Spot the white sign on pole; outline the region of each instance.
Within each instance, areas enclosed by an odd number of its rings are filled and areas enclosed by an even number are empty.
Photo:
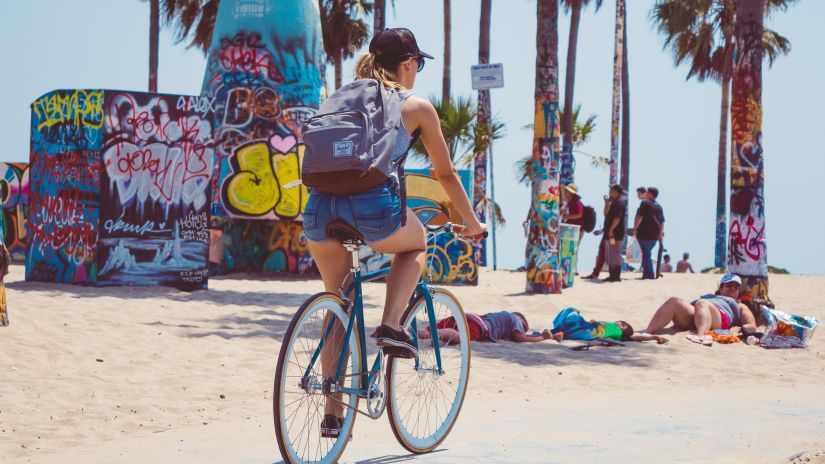
[[[503,65],[499,62],[494,64],[489,64],[475,65],[471,67],[472,83],[472,88],[475,90],[485,90],[493,88],[500,88],[504,86],[503,69]]]

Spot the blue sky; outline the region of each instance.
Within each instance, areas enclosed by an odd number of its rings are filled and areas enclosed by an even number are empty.
[[[713,253],[720,87],[713,83],[685,82],[686,68],[674,69],[670,54],[662,51],[662,41],[647,19],[652,2],[629,2],[628,23],[631,95],[631,186],[656,185],[661,189],[660,200],[667,216],[666,247],[674,256],[688,250],[697,269],[712,265]],[[0,30],[4,67],[0,92],[0,161],[24,161],[28,160],[29,104],[43,93],[56,88],[97,88],[145,90],[147,85],[148,43],[148,4],[135,0],[28,0],[24,2],[4,1]],[[825,2],[808,0],[769,20],[767,24],[792,40],[792,55],[782,58],[763,75],[766,224],[769,263],[801,274],[825,274],[825,218],[817,187],[825,175],[825,145],[818,136],[825,126],[825,91],[820,83],[825,70],[822,54],[821,18],[825,18]],[[535,0],[493,0],[491,61],[505,63],[505,88],[492,91],[493,110],[508,126],[508,135],[494,146],[496,194],[509,223],[499,231],[498,266],[513,269],[523,263],[525,241],[521,225],[529,204],[529,190],[515,182],[514,163],[530,152],[532,133],[521,128],[532,121],[535,48]],[[597,128],[592,140],[580,149],[588,153],[608,155],[612,72],[614,2],[607,0],[597,14],[590,8],[583,14],[577,65],[576,98],[584,113],[597,115]],[[422,96],[441,93],[442,0],[396,0],[396,9],[388,13],[388,26],[406,26],[416,33],[421,47],[436,57],[418,78],[415,92]],[[160,92],[192,94],[199,93],[205,65],[203,53],[175,43],[169,31],[161,32],[159,88]],[[453,93],[472,94],[469,67],[477,61],[479,6],[478,0],[453,0]],[[589,166],[587,157],[579,157],[576,178],[586,204],[598,205],[608,186],[607,171]],[[583,241],[580,269],[592,268],[597,241],[590,235]],[[564,73],[569,16],[561,14],[559,33],[561,77]],[[345,77],[352,77],[352,61],[345,65]]]

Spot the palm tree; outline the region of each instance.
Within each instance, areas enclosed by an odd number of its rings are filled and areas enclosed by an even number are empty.
[[[451,0],[443,0],[444,30],[444,57],[442,83],[442,100],[449,100],[450,96],[451,76]]]
[[[334,65],[335,89],[339,89],[342,84],[342,65],[344,59],[353,57],[356,51],[364,45],[369,37],[369,26],[362,18],[372,12],[372,2],[365,0],[318,0],[324,48],[326,52],[328,61]]]
[[[566,185],[574,182],[574,173],[575,165],[572,152],[574,143],[570,143],[573,136],[572,117],[571,112],[574,106],[573,100],[574,94],[575,76],[578,35],[582,10],[593,0],[561,0],[565,11],[570,13],[571,17],[566,64],[564,107],[565,111],[562,125],[563,141],[561,183]],[[597,12],[600,8],[603,0],[595,0],[595,8]]]
[[[764,47],[763,25],[766,0],[736,0],[734,30],[736,56],[733,70],[731,115],[732,127],[731,185],[728,272],[735,272],[743,278],[743,295],[755,298],[768,299],[767,251],[764,236],[765,231],[764,176],[762,137],[762,63]]]
[[[562,127],[566,124],[565,114],[570,114],[572,119],[571,124],[573,129],[571,139],[571,153],[578,147],[588,142],[594,133],[596,126],[596,120],[597,116],[594,114],[589,115],[586,120],[580,122],[581,106],[579,103],[573,110],[568,112],[565,108],[560,108],[559,113],[559,123]],[[517,181],[521,184],[529,185],[532,178],[532,156],[527,156],[516,162]],[[529,124],[523,128],[533,130],[535,125]],[[597,161],[594,165],[599,167],[600,163]]]
[[[474,176],[473,203],[476,214],[481,222],[486,222],[485,210],[487,183],[487,146],[485,149],[474,154],[475,158],[473,170]],[[489,64],[490,50],[491,6],[492,0],[481,0],[481,9],[479,29],[479,64]],[[491,103],[489,90],[479,90],[478,95],[477,123],[478,127],[487,127],[490,121]],[[476,248],[476,261],[481,266],[486,266],[486,240],[482,240],[480,247]]]
[[[623,62],[622,57],[623,53],[625,6],[624,0],[616,0],[616,11],[615,28],[613,88],[611,134],[610,171],[609,182],[611,185],[619,183],[619,142],[621,95],[622,66]]]
[[[386,0],[374,0],[373,18],[373,36],[377,34],[385,29],[386,19]]]
[[[622,44],[623,48],[622,59],[622,88],[621,145],[620,182],[625,192],[629,192],[630,148],[630,92],[629,79],[627,27],[627,12],[625,9],[624,16],[623,39]]]
[[[173,28],[177,43],[189,41],[187,48],[194,47],[200,49],[205,55],[209,49],[220,0],[159,0],[165,23],[169,25],[174,24]]]
[[[722,87],[718,152],[716,222],[715,267],[722,268],[726,266],[727,236],[726,209],[727,155],[727,150],[730,88],[733,70],[734,50],[733,35],[735,19],[734,0],[715,0],[700,2],[685,0],[658,0],[651,12],[651,17],[658,30],[665,36],[664,48],[671,48],[676,66],[686,62],[690,65],[686,80],[695,77],[701,82],[708,79],[720,82]],[[763,29],[762,45],[770,66],[781,55],[786,55],[790,50],[790,41],[771,29]],[[785,10],[798,0],[766,0],[765,15]]]
[[[535,81],[534,136],[532,156],[531,203],[527,221],[526,272],[526,292],[531,293],[560,293],[562,289],[558,243],[559,203],[559,160],[558,89],[558,0],[537,0],[537,24]]]
[[[150,0],[150,21],[149,44],[149,73],[148,92],[157,92],[157,88],[159,41],[159,0]]]

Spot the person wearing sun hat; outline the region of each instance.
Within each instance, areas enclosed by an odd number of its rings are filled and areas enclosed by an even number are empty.
[[[686,337],[690,341],[708,346],[712,345],[713,339],[704,333],[710,330],[727,330],[739,325],[743,329],[751,332],[756,330],[756,320],[754,315],[746,305],[739,301],[742,281],[738,275],[730,273],[725,275],[720,279],[718,290],[714,293],[704,295],[690,303],[677,297],[672,297],[659,307],[652,317],[644,332],[654,334],[662,330],[672,322],[674,328],[678,330],[689,330],[693,331]]]
[[[580,226],[579,243],[584,233],[583,227],[584,206],[581,200],[578,187],[576,184],[563,185],[562,190],[564,194],[564,210],[562,214],[562,222],[568,224],[576,225]]]

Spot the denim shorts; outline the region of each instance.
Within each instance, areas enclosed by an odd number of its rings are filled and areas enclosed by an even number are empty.
[[[327,240],[326,228],[328,224],[334,220],[341,220],[352,226],[362,234],[366,242],[376,242],[388,238],[401,227],[401,210],[400,199],[391,185],[385,184],[354,195],[333,195],[311,190],[303,216],[304,220],[303,224],[305,236],[310,240],[318,242]]]

